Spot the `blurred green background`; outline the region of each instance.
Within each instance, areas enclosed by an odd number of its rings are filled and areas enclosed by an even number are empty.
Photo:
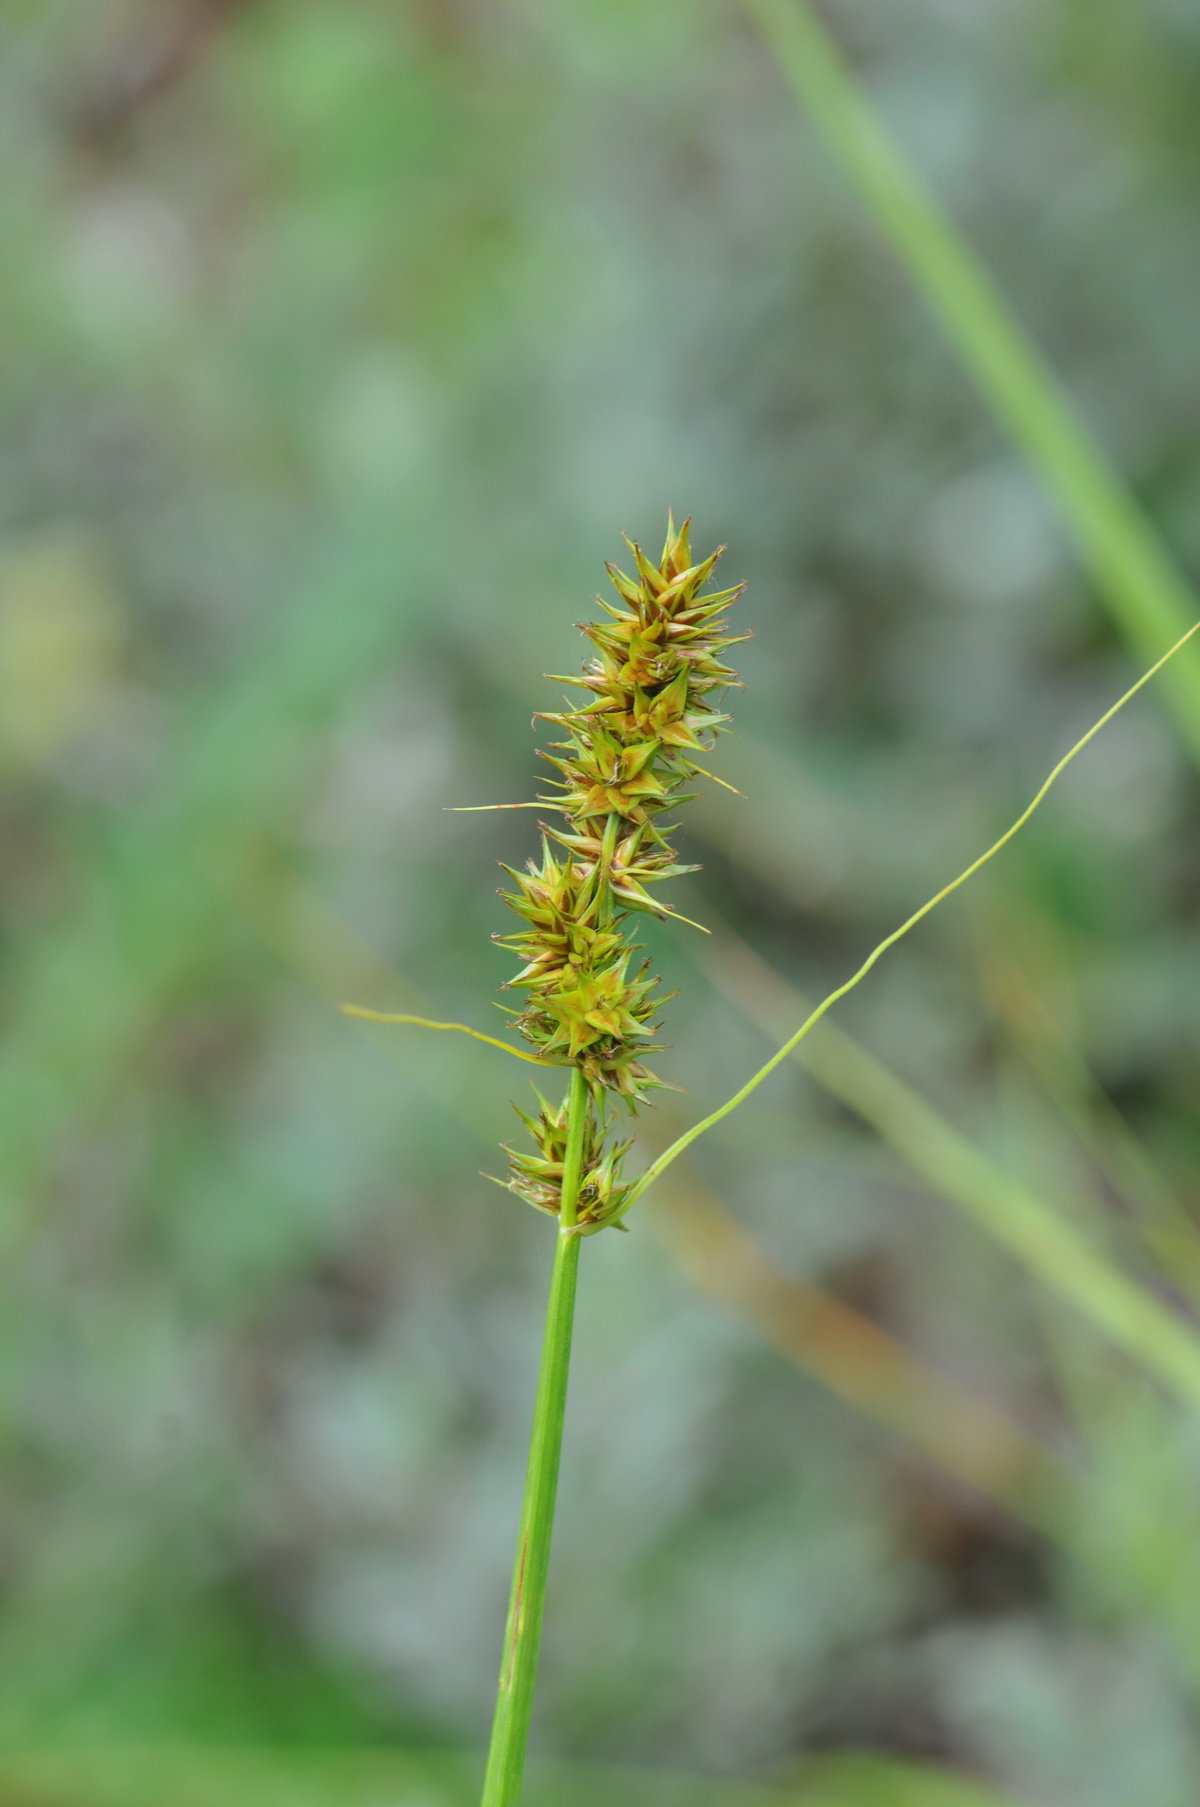
[[[291,1749],[289,1782],[241,1771],[191,1800],[465,1802],[480,1751],[490,1715],[550,1254],[545,1223],[488,1184],[523,1072],[473,1043],[347,1022],[339,1000],[492,1024],[500,860],[533,851],[534,818],[446,811],[531,794],[531,717],[584,652],[575,630],[624,531],[657,550],[669,505],[748,587],[736,723],[716,766],[747,798],[709,791],[690,810],[687,846],[705,869],[681,907],[719,929],[645,933],[671,987],[664,1073],[687,1091],[642,1121],[649,1150],[765,1058],[763,969],[817,995],[1001,829],[1059,753],[1136,674],[1046,499],[804,120],[749,20],[724,0],[9,0],[3,3],[0,636],[0,1241],[0,1742],[11,1751]],[[1200,1793],[1200,1423],[1035,1283],[813,1077],[784,1070],[620,1236],[588,1242],[534,1744],[563,1763],[547,1801],[905,1803],[1006,1800],[1066,1807],[1187,1807]],[[1200,791],[1157,692],[1109,727],[1016,848],[883,964],[838,1020],[949,1120],[1112,1252],[1184,1318],[1200,1295],[1197,1163]],[[1179,0],[837,0],[827,15],[866,89],[1059,373],[1081,414],[1185,566],[1200,562],[1199,14]],[[174,1781],[117,1779],[86,1761],[12,1773],[12,1802],[173,1800]],[[406,1751],[390,1778],[314,1781],[296,1746]],[[670,1773],[718,1778],[666,1794]]]

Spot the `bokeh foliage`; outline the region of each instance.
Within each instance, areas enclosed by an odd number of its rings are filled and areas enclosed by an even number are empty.
[[[787,979],[816,994],[996,832],[1064,744],[1129,681],[1128,659],[1048,502],[799,115],[749,20],[719,1],[260,0],[24,6],[3,7],[3,542],[0,546],[3,1311],[0,1315],[0,1729],[10,1746],[185,1741],[479,1744],[493,1680],[547,1262],[543,1226],[480,1179],[524,1081],[496,1055],[345,1023],[339,998],[486,1022],[502,968],[495,863],[533,851],[531,819],[445,814],[446,807],[529,795],[531,709],[556,706],[540,674],[579,662],[574,629],[621,527],[655,545],[671,505],[750,576],[745,695],[720,770],[748,796],[705,795],[688,834],[705,869],[691,913],[724,921]],[[537,1742],[564,1757],[780,1778],[813,1748],[883,1747],[993,1777],[1015,1797],[1102,1807],[1183,1807],[1197,1783],[1197,1424],[1012,1267],[847,1109],[793,1073],[698,1150],[693,1189],[588,1249]],[[1169,715],[1151,699],[1112,725],[1020,847],[851,999],[843,1021],[894,1073],[1186,1314],[1195,1298],[1197,782]],[[1085,422],[1186,569],[1200,559],[1194,135],[1200,32],[1169,0],[1013,0],[972,8],[843,0],[828,14],[867,88],[1066,384]],[[683,928],[645,937],[673,985],[665,1074],[707,1107],[763,1057],[762,1034]],[[712,1302],[693,1215],[701,1186],[733,1208],[786,1283]],[[1059,1476],[1048,1514],[1021,1459],[949,1475],[943,1381],[965,1390],[964,1433],[997,1411]],[[911,1387],[900,1410],[861,1379],[870,1360]],[[778,1350],[890,1422],[858,1415]]]

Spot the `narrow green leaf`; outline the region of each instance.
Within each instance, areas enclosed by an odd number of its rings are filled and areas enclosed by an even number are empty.
[[[745,0],[784,73],[827,149],[869,209],[877,225],[927,301],[984,397],[1043,479],[1114,620],[1139,659],[1152,657],[1200,612],[1200,602],[1123,485],[1081,428],[1055,376],[1007,307],[986,270],[938,205],[858,87],[831,37],[804,0]],[[1163,683],[1190,754],[1200,764],[1200,652],[1192,648],[1169,672]]]

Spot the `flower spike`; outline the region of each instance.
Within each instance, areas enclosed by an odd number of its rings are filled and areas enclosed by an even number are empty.
[[[586,1235],[622,1217],[630,1189],[620,1178],[626,1141],[605,1145],[611,1102],[617,1098],[634,1111],[662,1082],[644,1063],[657,1044],[657,982],[628,933],[633,913],[686,921],[656,897],[652,887],[695,868],[677,862],[665,815],[686,799],[683,788],[694,775],[712,776],[694,758],[710,750],[729,718],[716,707],[715,694],[740,682],[719,656],[748,635],[728,633],[725,614],[744,586],[702,595],[722,549],[693,564],[688,519],[678,529],[669,515],[665,544],[657,566],[631,541],[636,576],[607,566],[618,603],[598,599],[607,619],[579,625],[594,651],[580,675],[553,679],[590,694],[577,708],[539,715],[563,736],[539,754],[553,769],[553,793],[530,804],[558,811],[560,826],[542,825],[541,856],[522,872],[504,866],[515,887],[500,894],[523,924],[517,932],[493,938],[522,964],[507,986],[528,996],[513,1024],[542,1064],[578,1067],[588,1083],[589,1107],[574,1228]],[[540,1098],[536,1117],[519,1111],[535,1152],[510,1152],[509,1189],[543,1212],[559,1216],[567,1151],[567,1107],[553,1108]]]

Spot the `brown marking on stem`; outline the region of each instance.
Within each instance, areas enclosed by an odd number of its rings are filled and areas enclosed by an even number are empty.
[[[521,1540],[506,1665],[501,1685],[507,1693],[512,1690],[516,1659],[523,1617],[525,1575],[528,1552],[528,1535],[524,1534]]]

